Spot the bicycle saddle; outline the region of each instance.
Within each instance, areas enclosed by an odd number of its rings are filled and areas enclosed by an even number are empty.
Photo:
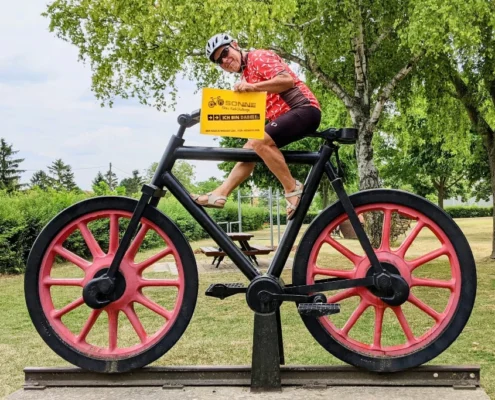
[[[339,128],[341,129],[333,128],[329,128],[325,130],[306,135],[304,136],[313,137],[319,137],[331,142],[335,141],[342,144],[354,144],[357,140],[358,130],[355,128]]]

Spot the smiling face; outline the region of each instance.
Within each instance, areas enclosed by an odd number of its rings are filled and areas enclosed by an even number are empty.
[[[213,59],[218,60],[221,55],[222,57],[221,64],[219,64],[222,69],[228,72],[239,72],[241,67],[241,53],[236,42],[232,42],[230,45],[226,45],[219,48],[214,52]]]

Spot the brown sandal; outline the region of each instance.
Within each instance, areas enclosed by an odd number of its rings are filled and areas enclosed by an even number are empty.
[[[287,220],[291,220],[293,217],[297,209],[300,202],[300,199],[303,192],[304,186],[302,183],[296,180],[296,183],[295,190],[291,192],[285,194],[285,199],[292,197],[297,196],[298,200],[295,205],[294,205],[287,200],[286,199],[287,205],[286,209],[287,211]]]
[[[205,194],[207,197],[207,201],[205,202],[200,202],[198,198],[204,195],[195,195],[191,194],[192,199],[199,205],[209,208],[220,208],[218,209],[224,208],[225,203],[227,201],[227,197],[225,196],[218,196],[214,195],[210,192]],[[220,200],[224,200],[225,202],[223,203],[217,204],[216,202]]]

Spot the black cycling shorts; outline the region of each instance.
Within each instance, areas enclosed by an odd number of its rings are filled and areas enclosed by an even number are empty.
[[[290,110],[265,126],[265,131],[272,139],[276,144],[278,148],[285,146],[304,137],[305,135],[313,133],[317,130],[321,120],[321,111],[313,106],[302,106]]]

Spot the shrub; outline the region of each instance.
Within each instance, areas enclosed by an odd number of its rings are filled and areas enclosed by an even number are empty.
[[[92,194],[70,192],[44,191],[37,189],[10,195],[0,191],[0,273],[19,273],[24,271],[30,249],[43,228],[49,221],[66,208],[82,200],[92,197]],[[184,234],[188,241],[193,241],[208,237],[206,232],[189,214],[175,198],[166,198],[161,200],[158,208],[174,222]],[[242,205],[242,231],[251,231],[261,229],[264,223],[269,221],[268,209],[264,208]],[[98,243],[105,252],[108,248],[109,220],[90,221],[89,227]],[[75,231],[64,241],[64,247],[80,256],[87,257],[91,256],[84,240],[79,232]],[[231,204],[222,209],[206,209],[215,221],[233,222],[238,221],[238,212],[237,205]],[[156,235],[147,235],[141,249],[153,248],[162,244],[162,240]],[[121,238],[126,228],[127,224],[121,220],[120,229]]]
[[[25,266],[24,255],[27,251],[26,230],[27,224],[21,212],[16,208],[15,204],[4,201],[6,196],[2,196],[0,200],[0,273],[19,273],[23,271]]]
[[[488,217],[493,215],[493,207],[468,206],[452,206],[448,207],[445,207],[445,211],[453,218],[467,218],[484,217]]]

